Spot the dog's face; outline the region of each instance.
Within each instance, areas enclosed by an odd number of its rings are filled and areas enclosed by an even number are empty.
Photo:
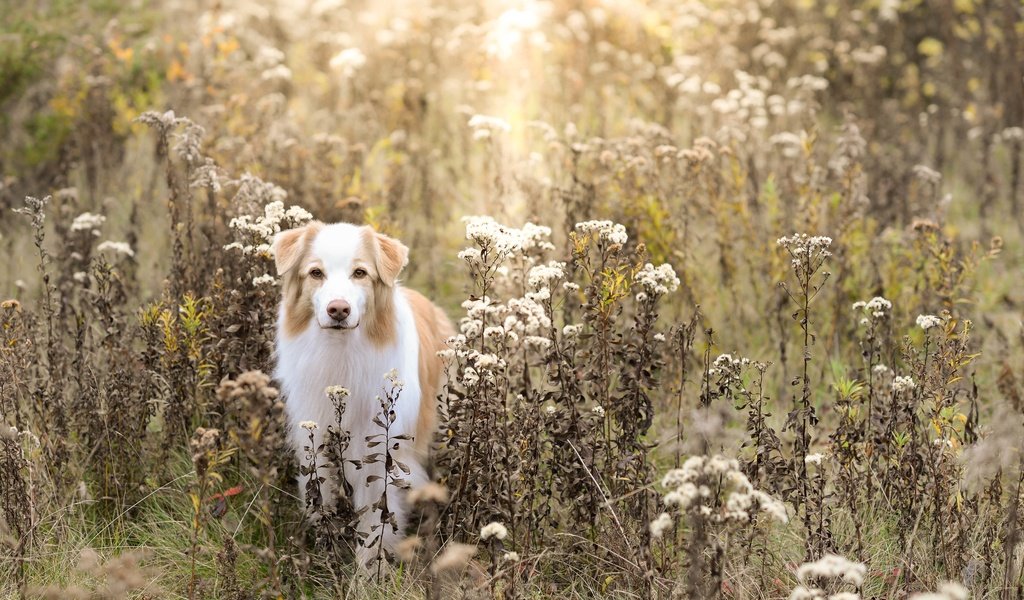
[[[297,335],[309,327],[318,327],[323,331],[343,333],[361,326],[369,328],[371,336],[378,333],[391,308],[391,293],[401,270],[407,262],[408,250],[403,244],[368,227],[341,223],[330,225],[314,222],[303,227],[282,232],[275,237],[273,247],[277,271],[282,277],[282,300],[284,308],[284,331],[290,335]]]

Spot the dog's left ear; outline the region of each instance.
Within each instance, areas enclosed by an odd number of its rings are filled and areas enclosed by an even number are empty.
[[[400,272],[408,263],[408,248],[398,240],[377,232],[373,232],[377,242],[376,268],[382,281],[389,286],[394,285]]]

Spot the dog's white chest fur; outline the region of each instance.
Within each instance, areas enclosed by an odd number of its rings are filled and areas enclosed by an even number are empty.
[[[403,384],[395,426],[397,433],[414,434],[419,403],[418,354],[418,339],[411,311],[401,294],[395,294],[396,338],[393,344],[378,349],[368,338],[360,327],[350,331],[324,330],[310,326],[300,335],[289,339],[279,330],[277,346],[278,358],[276,375],[283,385],[288,415],[294,424],[307,420],[315,421],[322,430],[334,422],[334,409],[324,390],[330,386],[342,386],[350,391],[342,427],[350,431],[353,441],[362,439],[361,434],[381,433],[371,420],[382,408],[376,398],[383,395],[388,383],[384,376],[394,368]]]
[[[401,292],[396,289],[394,300],[396,335],[393,342],[380,348],[367,339],[364,328],[340,331],[309,327],[299,335],[289,338],[280,324],[277,339],[277,378],[282,384],[292,441],[300,460],[304,460],[303,446],[309,446],[308,431],[297,426],[301,421],[314,421],[319,426],[314,431],[314,444],[320,445],[328,426],[339,426],[350,433],[351,444],[346,459],[361,460],[371,452],[367,445],[367,437],[385,433],[372,419],[382,411],[380,400],[391,385],[385,376],[394,368],[403,384],[396,407],[396,419],[391,429],[391,436],[402,434],[414,437],[420,408],[419,342],[412,310]],[[352,502],[356,508],[373,504],[380,496],[383,484],[381,480],[366,486],[366,475],[384,475],[382,462],[357,470],[346,464],[345,474],[353,490]],[[413,487],[425,483],[426,476],[413,454],[413,441],[403,441],[397,457],[413,469],[412,475],[405,477]],[[337,424],[334,408],[325,390],[330,386],[342,386],[350,391],[342,421]],[[325,491],[325,503],[333,502],[334,489],[330,485]],[[389,494],[389,506],[397,507],[400,501]],[[306,477],[300,477],[300,491],[305,489]],[[380,513],[366,516],[369,524]],[[282,306],[279,323],[285,322]],[[397,511],[401,525],[404,511]],[[372,452],[381,452],[378,445]],[[394,541],[388,534],[386,542]]]

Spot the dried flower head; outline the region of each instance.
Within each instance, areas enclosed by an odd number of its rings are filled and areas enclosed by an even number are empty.
[[[484,541],[491,539],[493,537],[499,540],[503,540],[507,538],[508,532],[507,528],[501,522],[491,522],[483,527],[480,532],[480,539]]]
[[[468,566],[470,561],[477,552],[477,547],[469,544],[455,543],[449,543],[431,565],[431,571],[437,573],[454,570],[460,570]]]

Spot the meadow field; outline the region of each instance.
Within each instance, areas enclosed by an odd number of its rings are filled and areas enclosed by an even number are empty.
[[[1024,599],[1024,4],[1016,0],[102,0],[0,0],[0,598],[66,599],[186,598],[519,599]],[[310,221],[368,223],[411,248],[403,281],[443,307],[459,331],[442,353],[447,369],[431,468],[434,484],[408,491],[417,521],[394,557],[380,548],[380,528],[359,532],[352,505],[300,499],[296,478],[319,459],[364,461],[365,474],[400,486],[402,474],[390,460],[350,456],[348,432],[324,424],[328,442],[296,461],[273,368],[279,282],[269,246],[275,233]],[[363,399],[328,389],[338,412]],[[379,548],[369,565],[354,564],[359,544]],[[402,393],[398,382],[381,380],[383,399]]]

